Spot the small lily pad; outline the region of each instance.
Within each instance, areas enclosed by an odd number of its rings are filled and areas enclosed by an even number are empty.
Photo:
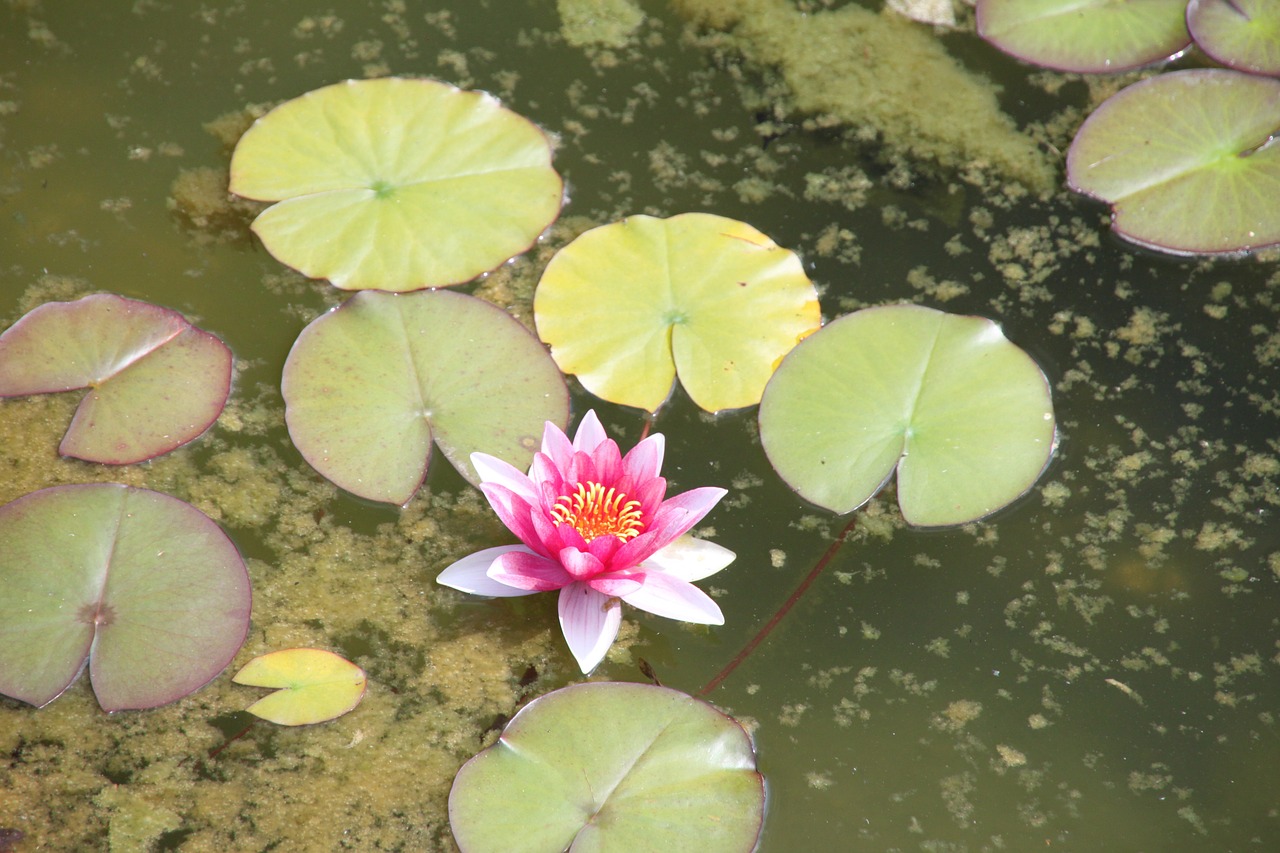
[[[1198,47],[1216,61],[1240,71],[1275,76],[1280,75],[1280,4],[1272,0],[1190,0],[1187,7],[1188,28]]]
[[[547,266],[535,295],[534,312],[539,335],[551,346],[552,357],[565,373],[574,374],[588,391],[608,401],[655,411],[668,399],[676,374],[693,401],[708,412],[755,405],[779,360],[821,323],[817,295],[797,256],[747,224],[711,214],[691,213],[663,219],[640,215],[587,231],[555,255]]]
[[[232,681],[244,685],[280,689],[259,700],[246,709],[251,714],[281,725],[295,726],[324,722],[346,714],[358,705],[365,693],[367,675],[359,666],[333,653],[318,649],[298,648],[274,652],[254,658],[233,677]]]
[[[479,450],[523,468],[529,465],[547,420],[562,425],[568,422],[568,391],[560,373],[538,340],[506,312],[480,299],[445,290],[398,294],[366,290],[314,321],[299,335],[285,365],[282,386],[288,428],[295,446],[315,469],[343,489],[372,500],[404,505],[413,495],[426,475],[433,439],[456,469],[473,484],[480,483],[468,457]]]
[[[528,248],[560,212],[564,184],[551,165],[550,139],[534,123],[502,107],[490,94],[464,91],[435,80],[387,78],[344,82],[314,90],[281,105],[258,120],[239,141],[231,162],[230,191],[250,199],[279,202],[261,213],[251,227],[274,257],[313,278],[326,278],[339,288],[401,291],[466,282]]]
[[[1007,53],[1034,64],[1059,70],[1090,73],[1123,71],[1171,58],[1187,47],[1191,40],[1185,21],[1186,0],[980,0],[977,4],[977,27],[979,35]]]
[[[1055,446],[1055,424],[1047,379],[1031,358],[1005,338],[996,324],[985,318],[955,315],[911,304],[865,309],[840,318],[803,342],[782,362],[766,390],[758,413],[762,444],[774,469],[801,496],[835,513],[848,513],[868,501],[897,471],[899,502],[904,518],[913,525],[931,527],[971,522],[1006,506],[1030,488],[1047,465]]]
[[[1120,235],[1140,245],[1174,253],[1234,253],[1280,243],[1280,145],[1275,141],[1280,129],[1280,81],[1218,68],[1165,73],[1125,88],[1104,102],[1082,125],[1067,155],[1067,178],[1071,188],[1112,204],[1112,226]]]
[[[662,850],[668,853],[746,853],[754,848],[763,818],[764,789],[750,740],[739,724],[707,704],[675,690],[647,685],[599,682],[562,688],[532,701],[510,721],[497,743],[471,759],[457,774],[449,800],[450,824],[463,853],[614,851]]]
[[[198,437],[218,418],[229,396],[233,355],[218,337],[192,326],[180,313],[155,305],[110,294],[96,294],[71,302],[51,302],[33,309],[0,336],[0,398],[90,388],[80,404],[58,451],[63,455],[107,464],[132,464],[166,453]]]
[[[237,550],[217,524],[189,504],[157,492],[115,484],[52,486],[0,506],[0,693],[40,707],[52,701],[74,681],[87,660],[93,687],[102,709],[109,711],[156,707],[193,693],[221,672],[239,650],[248,630],[251,596],[248,575]]]

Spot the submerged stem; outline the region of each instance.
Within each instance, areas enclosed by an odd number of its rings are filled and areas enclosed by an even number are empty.
[[[713,677],[696,695],[705,696],[718,687],[755,649],[771,632],[822,572],[854,530],[857,518],[856,513],[832,542],[807,575],[773,615],[757,633],[722,670]]]

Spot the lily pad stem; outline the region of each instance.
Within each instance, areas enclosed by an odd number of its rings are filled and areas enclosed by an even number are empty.
[[[807,575],[773,615],[756,634],[725,667],[700,689],[696,695],[705,696],[717,688],[766,638],[818,577],[852,533],[856,525],[857,516],[855,513]]]

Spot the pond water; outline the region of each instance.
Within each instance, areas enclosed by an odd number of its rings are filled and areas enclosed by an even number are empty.
[[[102,715],[84,678],[42,711],[0,698],[0,851],[12,829],[26,834],[13,850],[452,850],[445,805],[453,774],[525,699],[582,679],[555,629],[552,597],[475,601],[433,584],[436,573],[465,552],[510,541],[479,495],[443,464],[405,509],[363,503],[325,483],[289,445],[278,388],[281,366],[299,330],[345,294],[287,271],[254,243],[246,227],[257,208],[224,195],[229,148],[251,119],[273,104],[343,78],[419,74],[489,91],[554,134],[571,201],[536,249],[468,289],[528,317],[532,288],[549,255],[583,229],[633,213],[712,212],[745,220],[803,257],[829,319],[863,306],[903,300],[993,318],[1051,377],[1062,438],[1057,457],[1030,495],[989,520],[946,532],[907,529],[888,490],[859,512],[852,536],[775,633],[708,698],[752,730],[770,797],[761,850],[1273,850],[1280,833],[1275,767],[1280,766],[1280,386],[1280,276],[1275,257],[1203,262],[1141,253],[1108,234],[1105,210],[1061,190],[1064,148],[1090,106],[1126,81],[1036,72],[999,55],[967,31],[941,35],[841,2],[750,0],[727,11],[697,2],[379,2],[340,10],[306,2],[63,4],[10,0],[0,18],[0,326],[39,303],[104,290],[169,305],[227,341],[238,358],[232,404],[202,440],[152,463],[115,469],[58,459],[53,450],[76,402],[68,396],[0,401],[0,501],[55,483],[120,480],[190,500],[225,526],[248,560],[255,590],[253,625],[233,668],[266,651],[308,645],[341,652],[370,672],[369,695],[355,712],[325,725],[292,729],[253,725],[242,711],[259,693],[222,677],[187,699],[156,711]],[[727,615],[724,628],[697,629],[630,611],[619,643],[592,679],[643,681],[642,658],[666,685],[692,693],[708,682],[786,598],[847,523],[800,501],[771,471],[757,441],[754,410],[707,416],[678,392],[657,416],[673,490],[718,484],[731,491],[699,531],[738,553],[735,564],[706,583]],[[574,390],[575,416],[594,406],[624,448],[640,437],[644,418]]]

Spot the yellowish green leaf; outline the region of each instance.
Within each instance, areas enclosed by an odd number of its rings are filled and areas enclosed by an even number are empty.
[[[710,412],[756,405],[777,364],[800,340],[821,326],[817,294],[798,257],[746,223],[706,213],[688,213],[665,219],[639,215],[587,231],[558,253],[547,266],[535,296],[534,310],[538,331],[563,372],[576,375],[586,389],[606,400],[655,412],[669,396],[676,375],[696,405]]]
[[[280,689],[250,705],[248,712],[274,723],[293,726],[323,722],[343,715],[359,704],[365,692],[366,675],[360,667],[333,653],[317,649],[300,648],[284,650],[263,655],[250,661],[234,676],[233,681],[245,685]]]

